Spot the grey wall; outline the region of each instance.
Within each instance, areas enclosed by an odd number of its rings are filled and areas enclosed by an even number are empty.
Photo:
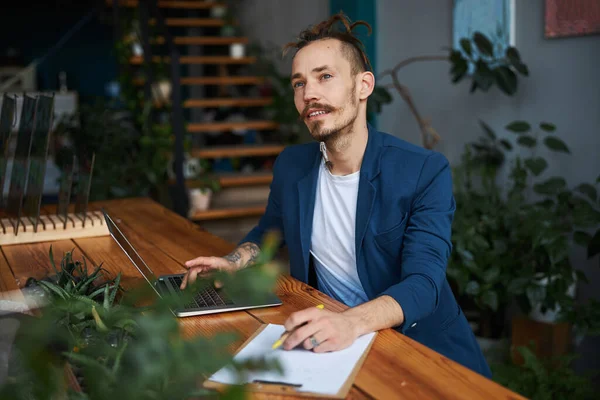
[[[295,39],[300,31],[327,18],[329,14],[329,0],[305,0],[300,2],[285,0],[247,0],[239,3],[240,7],[239,12],[242,27],[247,36],[266,45],[272,44],[280,46]],[[280,63],[282,71],[288,71],[291,66],[290,57],[286,57],[286,60]]]
[[[522,80],[517,94],[511,99],[495,89],[487,93],[468,94],[468,83],[453,85],[449,78],[449,64],[440,62],[414,64],[403,69],[399,79],[409,87],[421,113],[429,117],[443,138],[436,148],[447,156],[451,163],[458,161],[465,142],[475,139],[481,132],[477,122],[480,117],[499,132],[505,133],[502,128],[511,120],[522,119],[535,123],[547,121],[557,124],[557,132],[572,150],[572,156],[559,156],[549,159],[551,167],[548,172],[563,174],[570,184],[594,180],[600,173],[600,82],[596,76],[600,62],[600,35],[547,40],[543,37],[544,0],[518,0],[516,11],[516,45],[530,70],[530,76]],[[452,0],[379,0],[377,4],[378,37],[377,64],[380,71],[392,67],[406,57],[429,54],[438,54],[443,46],[452,46]],[[396,94],[394,103],[386,107],[379,119],[379,129],[420,145],[419,131],[414,119],[401,99]],[[580,287],[578,295],[581,300],[593,297],[600,299],[600,271],[598,258],[588,262],[581,251],[574,250],[573,262],[582,268],[591,279],[591,284]],[[587,338],[578,349],[584,356],[578,367],[600,368],[599,341]],[[389,82],[389,78],[379,83]]]

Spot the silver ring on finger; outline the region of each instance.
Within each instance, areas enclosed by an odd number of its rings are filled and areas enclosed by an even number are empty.
[[[310,337],[310,342],[313,348],[316,348],[320,343],[316,340],[317,339],[313,336]]]

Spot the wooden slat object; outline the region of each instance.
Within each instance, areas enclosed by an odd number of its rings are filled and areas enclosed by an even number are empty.
[[[173,38],[174,45],[228,45],[236,43],[247,44],[250,40],[246,37],[229,37],[207,36],[177,36]],[[151,43],[156,44],[163,44],[166,42],[164,37],[158,36],[153,40],[151,40]]]
[[[104,236],[109,235],[104,219],[101,213],[96,211],[89,211],[84,226],[84,222],[81,217],[75,214],[67,214],[68,222],[65,230],[63,221],[56,215],[41,215],[36,232],[31,221],[27,218],[21,218],[21,223],[17,235],[15,235],[9,219],[2,219],[2,225],[5,227],[4,232],[0,228],[0,245],[9,245],[67,239],[79,237],[87,237]]]
[[[165,21],[166,26],[171,27],[220,27],[225,25],[225,21],[223,19],[213,18],[166,18]],[[148,21],[150,25],[156,25],[156,20],[152,18]]]
[[[204,77],[183,77],[179,80],[181,85],[242,85],[259,84],[264,81],[264,77],[252,76],[226,76],[222,77],[214,76],[208,76]],[[145,80],[142,78],[137,78],[133,80],[134,84],[139,86],[143,85]]]
[[[197,149],[193,149],[189,152],[193,157],[206,158],[246,157],[255,156],[269,156],[278,155],[286,147],[282,145],[245,145],[247,146],[224,147],[220,147]]]
[[[219,6],[224,7],[227,5],[219,2],[207,1],[166,1],[157,1],[157,6],[160,8],[183,9],[208,9]],[[118,5],[122,7],[136,7],[140,4],[138,0],[118,0]],[[106,0],[106,5],[113,6],[113,1],[111,0]]]
[[[191,221],[201,221],[223,219],[247,217],[259,216],[264,214],[266,206],[262,206],[257,206],[233,208],[215,209],[210,209],[205,211],[201,211],[197,212],[190,216]]]
[[[237,58],[226,56],[180,56],[180,64],[251,64],[256,61],[256,57],[243,57]],[[130,59],[130,63],[134,65],[139,65],[143,64],[144,60],[142,56],[132,56]],[[161,62],[168,63],[170,59],[169,57],[154,56],[152,61],[157,63]]]
[[[276,122],[270,121],[242,121],[240,122],[222,122],[200,123],[189,123],[187,126],[187,131],[191,133],[218,132],[249,129],[262,130],[270,130],[277,129],[278,125]]]
[[[261,97],[253,98],[250,97],[246,98],[218,98],[196,99],[189,99],[184,102],[184,107],[189,108],[216,107],[262,107],[271,104],[273,100],[271,97]]]
[[[348,398],[355,399],[393,398],[412,399],[432,398],[467,399],[522,399],[519,395],[479,375],[393,330],[387,329],[378,333],[377,338],[354,382]],[[105,207],[153,270],[157,273],[181,271],[183,262],[198,256],[221,256],[231,251],[234,245],[203,231],[196,225],[147,199],[130,199],[98,203]],[[242,341],[251,336],[262,323],[283,323],[291,313],[322,303],[331,311],[342,311],[345,307],[317,290],[288,276],[281,276],[276,289],[284,304],[280,307],[197,317],[184,318],[179,320],[186,334],[210,336],[217,332],[230,331],[237,332]],[[132,279],[136,279],[135,270],[122,251],[106,237],[84,239],[75,239],[74,243],[95,262],[101,261],[114,272],[119,270]],[[48,268],[46,242],[27,245],[2,246],[11,271],[29,272]],[[290,399],[301,398],[294,396],[275,396],[256,394],[252,398],[261,399]],[[71,246],[74,241],[65,241],[66,245]],[[32,251],[32,245],[38,251]],[[0,268],[4,267],[0,260]]]

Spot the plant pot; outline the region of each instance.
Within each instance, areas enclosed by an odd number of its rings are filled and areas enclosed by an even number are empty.
[[[152,87],[153,101],[161,103],[169,103],[171,97],[172,85],[169,80],[161,80],[152,83]]]
[[[520,365],[524,360],[516,348],[522,346],[530,346],[533,342],[534,346],[533,352],[536,356],[545,358],[565,355],[570,351],[571,343],[571,328],[570,324],[564,322],[560,323],[551,323],[536,321],[530,318],[523,316],[516,316],[512,318],[512,329],[511,342],[513,362]]]
[[[244,44],[240,43],[235,43],[230,45],[230,56],[237,59],[241,58],[245,56],[245,48]]]
[[[209,209],[212,196],[212,191],[209,189],[202,189],[196,188],[190,190],[189,195],[190,203],[189,212],[189,216],[201,211],[205,211]]]
[[[222,18],[226,16],[227,10],[225,7],[218,5],[214,5],[216,6],[211,7],[210,13],[212,18]]]
[[[561,310],[560,306],[558,305],[552,310],[548,309],[546,312],[542,312],[540,303],[532,306],[532,309],[529,316],[532,320],[551,324],[556,323],[560,314]],[[541,278],[536,280],[536,283],[543,288],[543,294],[545,297],[545,289],[548,285],[548,277]],[[573,282],[569,287],[566,292],[567,295],[572,298],[575,298],[576,286],[576,282]],[[558,277],[552,277],[552,280],[556,279]]]

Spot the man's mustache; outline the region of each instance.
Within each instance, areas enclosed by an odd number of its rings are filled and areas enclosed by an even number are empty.
[[[308,111],[311,109],[317,109],[322,110],[328,112],[332,112],[336,110],[337,109],[333,107],[328,105],[317,103],[314,103],[307,105],[299,116],[299,120],[303,120],[307,118],[308,116]]]

